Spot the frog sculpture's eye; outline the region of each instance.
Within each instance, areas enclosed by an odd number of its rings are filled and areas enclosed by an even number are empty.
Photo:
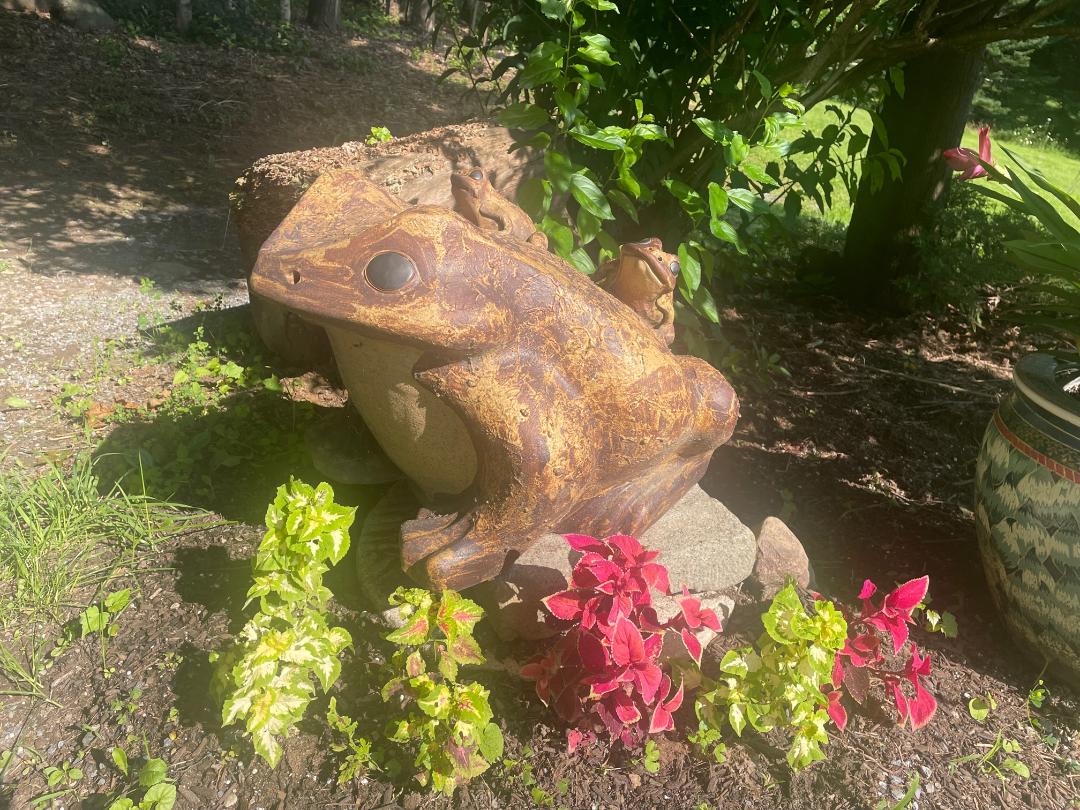
[[[469,177],[476,181],[480,181],[484,179],[483,172],[479,169],[474,169],[469,173]]]
[[[368,281],[372,286],[381,291],[388,292],[399,290],[407,284],[416,274],[416,267],[413,261],[405,255],[394,252],[385,252],[377,255],[370,260],[365,270],[365,274]]]
[[[681,264],[677,259],[670,262],[668,268],[670,272],[674,276],[678,276],[681,271]]]

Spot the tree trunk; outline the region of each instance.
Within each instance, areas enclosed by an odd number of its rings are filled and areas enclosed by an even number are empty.
[[[481,0],[463,0],[462,7],[463,8],[462,15],[463,19],[469,20],[469,30],[474,33],[481,4]]]
[[[176,24],[178,32],[183,33],[187,32],[190,26],[192,18],[192,0],[177,0],[176,13]]]
[[[430,33],[434,30],[435,20],[433,12],[433,5],[431,0],[410,0],[407,14],[408,24],[413,28],[424,33]]]
[[[307,22],[313,27],[330,31],[337,30],[340,21],[341,5],[341,0],[310,0]]]
[[[280,0],[280,19],[282,23],[287,23],[291,22],[292,15],[291,14],[291,0]]]
[[[918,271],[920,259],[916,240],[931,229],[944,200],[951,173],[941,156],[944,150],[959,145],[980,76],[983,48],[967,50],[943,49],[911,60],[904,65],[904,96],[891,91],[879,111],[886,137],[875,127],[870,140],[868,155],[872,155],[889,147],[898,149],[906,159],[898,181],[886,170],[882,186],[874,192],[871,186],[871,171],[863,172],[847,233],[840,282],[844,295],[856,305],[896,310],[905,308],[895,288],[895,282]],[[964,20],[968,25],[981,23],[983,16],[973,14]],[[989,3],[975,10],[992,14],[997,3]],[[970,11],[970,0],[953,0],[952,5],[965,2]]]

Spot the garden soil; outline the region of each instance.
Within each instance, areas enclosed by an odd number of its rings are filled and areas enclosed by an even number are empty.
[[[114,745],[166,759],[182,808],[625,808],[872,808],[893,806],[918,776],[914,808],[1070,808],[1080,801],[1076,694],[1048,676],[1051,695],[1039,710],[1027,703],[1042,666],[1012,646],[993,613],[978,559],[971,513],[973,467],[982,429],[1008,382],[1011,364],[1027,348],[1003,325],[976,331],[962,321],[921,316],[882,321],[861,320],[830,303],[762,288],[731,297],[723,316],[728,340],[746,357],[775,352],[787,373],[739,375],[744,412],[734,440],[719,451],[702,485],[753,527],[768,515],[781,515],[806,545],[820,592],[851,601],[867,576],[883,587],[928,573],[932,607],[957,614],[959,638],[914,631],[934,657],[929,684],[941,704],[933,723],[916,733],[900,728],[882,693],[854,712],[846,732],[831,734],[827,759],[793,776],[776,734],[731,740],[723,765],[701,757],[675,732],[659,740],[660,770],[651,774],[635,756],[601,747],[567,757],[563,732],[515,673],[533,651],[480,636],[490,661],[475,673],[489,688],[507,740],[506,759],[447,800],[376,772],[339,786],[321,699],[315,703],[272,772],[233,728],[223,730],[208,694],[209,655],[242,626],[251,556],[261,536],[257,512],[224,526],[211,515],[140,560],[135,597],[108,648],[109,678],[104,678],[97,644],[77,640],[44,676],[53,703],[0,696],[0,748],[53,765],[79,756],[84,775],[76,793],[57,798],[54,806],[100,808],[126,783],[108,757]],[[112,410],[154,402],[171,381],[172,370],[149,364],[95,386],[97,414],[75,420],[61,407],[63,386],[138,345],[144,325],[243,304],[243,263],[229,221],[227,194],[234,178],[260,155],[360,139],[375,124],[401,136],[477,113],[453,85],[436,84],[442,61],[399,34],[327,41],[304,59],[118,37],[80,35],[38,16],[0,11],[0,282],[0,435],[10,463],[61,462],[107,441]],[[361,733],[377,738],[388,716],[377,694],[386,645],[356,597],[349,558],[332,573],[336,617],[356,639],[335,692],[340,710],[359,721]],[[754,641],[762,606],[745,596],[705,661],[707,671],[729,647]],[[1000,737],[1016,740],[1031,777],[998,776],[960,758],[987,753]],[[7,782],[0,804],[22,809],[48,790],[42,777]],[[998,707],[983,724],[968,715],[968,700],[989,693]],[[362,48],[366,70],[351,73],[340,53]],[[680,730],[695,724],[688,705],[676,720]]]

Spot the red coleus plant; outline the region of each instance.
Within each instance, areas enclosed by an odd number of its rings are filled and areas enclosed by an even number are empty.
[[[840,700],[841,685],[860,704],[864,702],[873,678],[883,683],[895,702],[900,725],[909,722],[913,730],[922,727],[933,717],[937,706],[936,700],[923,684],[922,679],[930,674],[930,655],[922,656],[912,641],[908,663],[900,673],[882,668],[885,661],[881,634],[886,634],[891,640],[894,654],[899,655],[907,645],[909,638],[908,624],[915,624],[911,613],[925,598],[929,582],[928,577],[924,576],[900,585],[884,597],[880,604],[875,604],[873,598],[878,589],[870,580],[866,580],[859,595],[863,607],[857,616],[842,607],[848,624],[848,639],[836,656],[832,674],[833,690],[827,694],[829,715],[841,730],[846,726],[847,714]],[[910,694],[904,690],[903,681],[910,683]]]
[[[718,631],[721,627],[715,612],[704,607],[684,589],[679,614],[661,623],[652,604],[652,592],[670,593],[667,568],[655,561],[660,552],[645,550],[635,538],[618,534],[602,540],[584,535],[565,535],[570,546],[583,554],[574,568],[569,589],[548,596],[543,602],[554,619],[570,623],[548,652],[524,666],[522,676],[536,682],[536,694],[565,721],[574,725],[568,733],[569,751],[595,739],[595,733],[604,731],[630,748],[640,744],[647,735],[672,729],[674,713],[684,700],[682,683],[676,688],[659,660],[666,632],[677,632],[691,657],[699,664],[703,649],[693,631],[703,627]]]

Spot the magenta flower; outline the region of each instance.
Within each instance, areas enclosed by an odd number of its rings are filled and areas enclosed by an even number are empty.
[[[984,126],[979,129],[979,152],[963,147],[943,151],[943,156],[951,169],[962,172],[960,180],[969,180],[989,174],[981,163],[991,164],[991,143],[989,135],[989,127]]]

